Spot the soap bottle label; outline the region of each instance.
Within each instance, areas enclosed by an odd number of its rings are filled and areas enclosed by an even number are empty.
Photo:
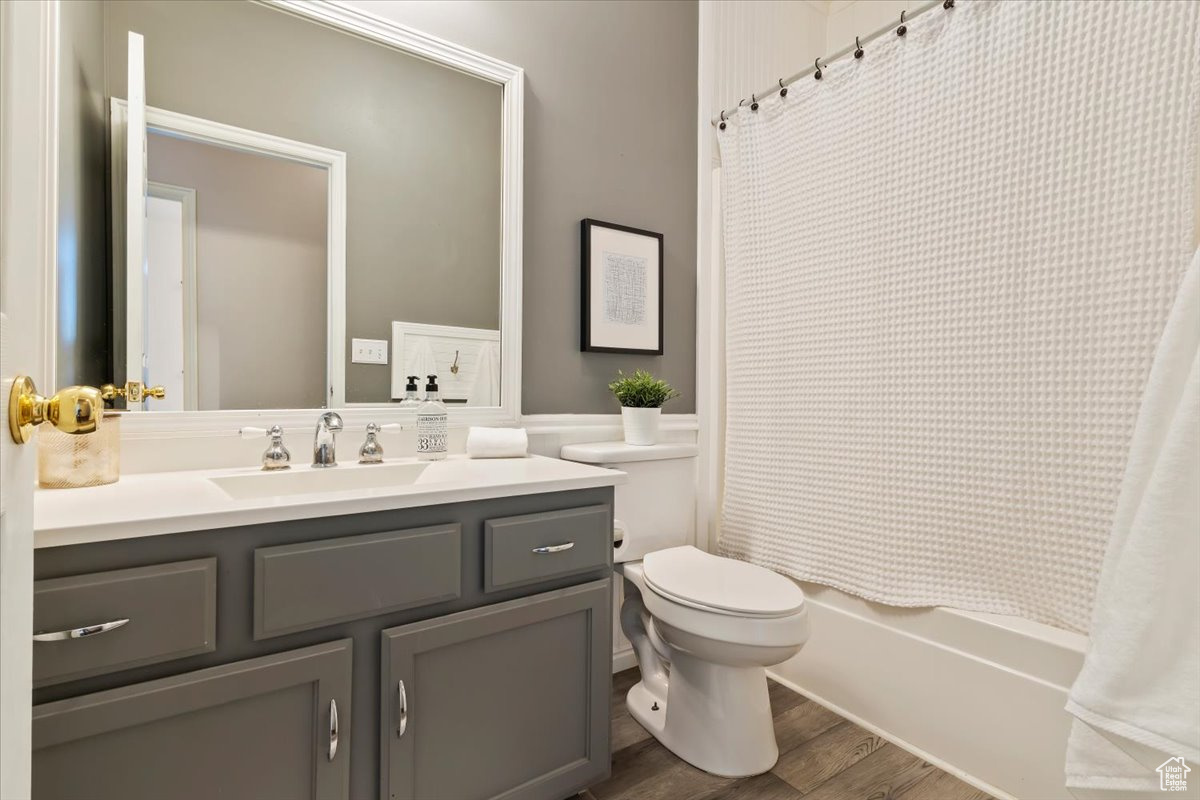
[[[417,455],[425,454],[432,455],[445,453],[447,449],[447,416],[443,414],[422,414],[417,417]]]

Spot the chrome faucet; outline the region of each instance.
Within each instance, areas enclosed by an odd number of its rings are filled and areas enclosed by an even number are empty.
[[[335,412],[330,411],[322,414],[318,419],[314,438],[313,461],[312,467],[327,468],[336,466],[336,433],[343,429],[343,422],[340,416]]]

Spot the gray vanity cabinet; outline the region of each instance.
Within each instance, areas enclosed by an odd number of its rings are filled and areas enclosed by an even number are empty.
[[[33,800],[294,800],[318,798],[372,798],[560,800],[606,777],[609,769],[608,721],[611,665],[612,487],[592,488],[45,548],[35,552]],[[332,702],[338,709],[338,745],[329,759]],[[407,688],[406,729],[401,736],[399,682]]]
[[[386,630],[382,634],[381,798],[385,800],[484,800],[488,799],[557,800],[609,774],[608,708],[611,679],[611,648],[609,634],[610,579],[605,579]]]
[[[38,799],[87,800],[158,800],[169,795],[174,800],[211,800],[218,797],[332,800],[349,797],[349,748],[352,640],[346,639],[35,706],[33,722],[33,793]]]

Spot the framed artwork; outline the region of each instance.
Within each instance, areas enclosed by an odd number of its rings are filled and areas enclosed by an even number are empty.
[[[663,234],[590,219],[582,219],[581,224],[582,303],[581,308],[581,350],[588,352],[647,354],[663,355]]]

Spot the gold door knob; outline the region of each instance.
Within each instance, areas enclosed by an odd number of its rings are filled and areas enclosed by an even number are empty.
[[[119,387],[112,384],[105,384],[100,387],[101,397],[108,402],[120,397],[125,398],[128,403],[141,403],[144,399],[152,397],[161,399],[165,397],[165,389],[161,386],[146,386],[139,381],[129,381],[124,385]]]
[[[99,389],[86,386],[70,386],[59,391],[49,398],[39,395],[32,379],[27,376],[17,376],[10,391],[8,414],[10,432],[14,441],[20,444],[28,442],[35,426],[47,421],[60,431],[70,434],[86,434],[96,431],[103,417],[103,400]]]

